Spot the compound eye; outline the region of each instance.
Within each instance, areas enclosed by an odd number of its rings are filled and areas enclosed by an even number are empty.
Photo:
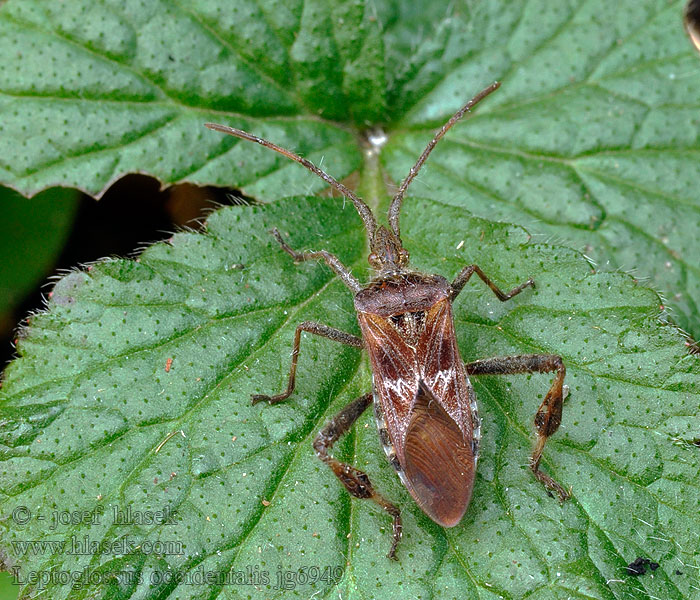
[[[368,257],[368,261],[371,266],[374,267],[378,266],[379,262],[379,260],[378,256],[374,253],[370,253]]]
[[[409,252],[402,248],[399,252],[400,262],[403,265],[407,264],[409,260]]]

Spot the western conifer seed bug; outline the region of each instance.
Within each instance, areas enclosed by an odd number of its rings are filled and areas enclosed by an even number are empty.
[[[378,224],[369,206],[353,192],[307,160],[264,139],[228,126],[207,123],[208,128],[261,144],[303,165],[355,204],[369,238],[369,262],[376,274],[364,287],[336,256],[326,251],[299,252],[291,248],[276,229],[271,232],[283,250],[296,261],[323,260],[352,292],[362,338],[316,322],[302,322],[295,331],[287,389],[278,395],[253,395],[253,403],[266,401],[272,404],[286,400],[293,392],[302,331],[307,332],[368,351],[372,371],[373,391],[351,402],[323,427],[312,443],[318,457],[330,467],[352,496],[373,500],[393,517],[393,540],[387,557],[396,559],[396,549],[402,533],[400,510],[376,491],[365,472],[334,458],[329,452],[336,441],[348,430],[373,401],[379,436],[390,463],[420,508],[435,522],[447,528],[457,525],[466,511],[472,493],[480,440],[480,425],[475,394],[468,376],[556,372],[554,379],[535,415],[536,442],[528,463],[535,477],[563,502],[571,494],[539,468],[545,442],[560,426],[564,395],[565,367],[559,355],[535,354],[491,358],[464,364],[458,352],[451,305],[474,273],[504,302],[535,284],[532,278],[505,293],[475,264],[465,266],[451,283],[441,276],[421,273],[408,268],[409,254],[401,244],[399,219],[403,198],[408,187],[440,139],[470,109],[500,86],[497,81],[472,98],[438,130],[397,190],[388,210],[389,228]]]

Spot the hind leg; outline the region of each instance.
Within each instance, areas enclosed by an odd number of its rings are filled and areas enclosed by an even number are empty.
[[[399,509],[387,500],[375,490],[367,475],[362,471],[348,464],[339,461],[329,454],[330,449],[341,436],[348,431],[373,400],[372,394],[366,394],[350,403],[326,424],[314,440],[313,445],[318,457],[329,466],[350,494],[358,498],[372,500],[392,516],[393,520],[393,541],[387,556],[396,560],[396,548],[402,534],[402,526]]]
[[[548,438],[555,433],[561,422],[563,401],[568,389],[564,384],[566,370],[561,358],[557,355],[539,354],[489,358],[464,365],[469,375],[507,375],[512,374],[556,372],[554,379],[534,418],[534,422],[537,434],[537,439],[530,460],[530,467],[535,477],[549,490],[556,493],[562,502],[570,497],[570,492],[548,475],[539,470],[540,463],[544,447]]]

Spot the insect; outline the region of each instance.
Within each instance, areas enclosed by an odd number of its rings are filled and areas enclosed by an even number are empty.
[[[368,351],[372,370],[373,391],[348,404],[322,428],[312,443],[318,457],[330,467],[351,495],[373,501],[393,517],[393,539],[387,557],[396,559],[396,550],[402,534],[400,510],[375,489],[367,475],[362,471],[331,456],[330,449],[373,402],[379,436],[390,463],[420,508],[435,522],[445,527],[457,526],[466,510],[472,494],[480,441],[480,426],[475,393],[468,376],[555,372],[554,379],[535,415],[536,442],[528,463],[534,475],[550,492],[555,492],[563,503],[571,494],[539,468],[544,445],[561,423],[566,368],[559,355],[535,354],[492,358],[465,364],[458,353],[451,305],[474,273],[504,302],[535,284],[532,278],[505,293],[475,264],[465,266],[451,283],[442,276],[421,273],[409,268],[409,253],[401,244],[399,220],[404,194],[437,143],[458,120],[501,85],[497,81],[472,98],[439,129],[398,188],[388,211],[389,228],[378,224],[369,206],[353,192],[307,160],[264,139],[227,126],[207,123],[208,128],[261,144],[305,166],[353,203],[363,222],[370,242],[369,262],[376,274],[364,287],[336,256],[326,251],[297,252],[288,245],[276,228],[271,232],[283,250],[296,261],[323,260],[352,292],[362,338],[320,323],[306,321],[296,326],[287,389],[278,395],[253,395],[252,401],[274,404],[285,400],[293,393],[302,331]]]

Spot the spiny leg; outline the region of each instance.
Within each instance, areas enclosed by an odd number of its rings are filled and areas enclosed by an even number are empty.
[[[492,282],[477,265],[473,264],[464,267],[451,284],[451,294],[450,299],[454,300],[469,280],[472,274],[476,273],[480,278],[493,292],[500,301],[505,301],[520,293],[525,288],[529,286],[536,287],[532,277],[522,284],[505,293]]]
[[[278,230],[275,227],[271,232],[284,251],[288,253],[295,261],[301,262],[309,260],[324,260],[326,263],[355,294],[363,288],[358,281],[342,263],[336,256],[326,251],[302,252],[298,252],[292,249],[283,239]]]
[[[292,353],[292,359],[287,388],[285,392],[274,396],[262,395],[252,395],[252,404],[262,401],[266,401],[272,404],[285,400],[292,394],[295,384],[295,380],[301,337],[301,332],[304,331],[342,343],[359,348],[363,348],[363,343],[362,339],[343,331],[315,322],[307,321],[299,324],[296,329],[295,334]]]
[[[530,468],[537,479],[548,489],[558,494],[560,501],[566,501],[570,496],[570,492],[566,490],[557,482],[549,476],[539,470],[540,461],[547,439],[556,432],[561,422],[563,401],[568,389],[564,384],[566,370],[561,358],[557,355],[539,354],[489,358],[464,365],[469,375],[503,375],[529,373],[543,373],[557,371],[550,388],[535,415],[534,422],[537,433],[537,438],[533,452],[530,458]]]
[[[402,524],[399,509],[387,500],[376,491],[365,473],[346,463],[342,463],[328,453],[336,441],[351,428],[354,423],[372,402],[373,398],[372,394],[366,394],[347,405],[334,417],[326,424],[313,441],[313,446],[318,457],[324,462],[328,464],[350,494],[358,498],[372,500],[392,516],[393,520],[393,541],[387,556],[396,560],[396,549],[402,534]]]

